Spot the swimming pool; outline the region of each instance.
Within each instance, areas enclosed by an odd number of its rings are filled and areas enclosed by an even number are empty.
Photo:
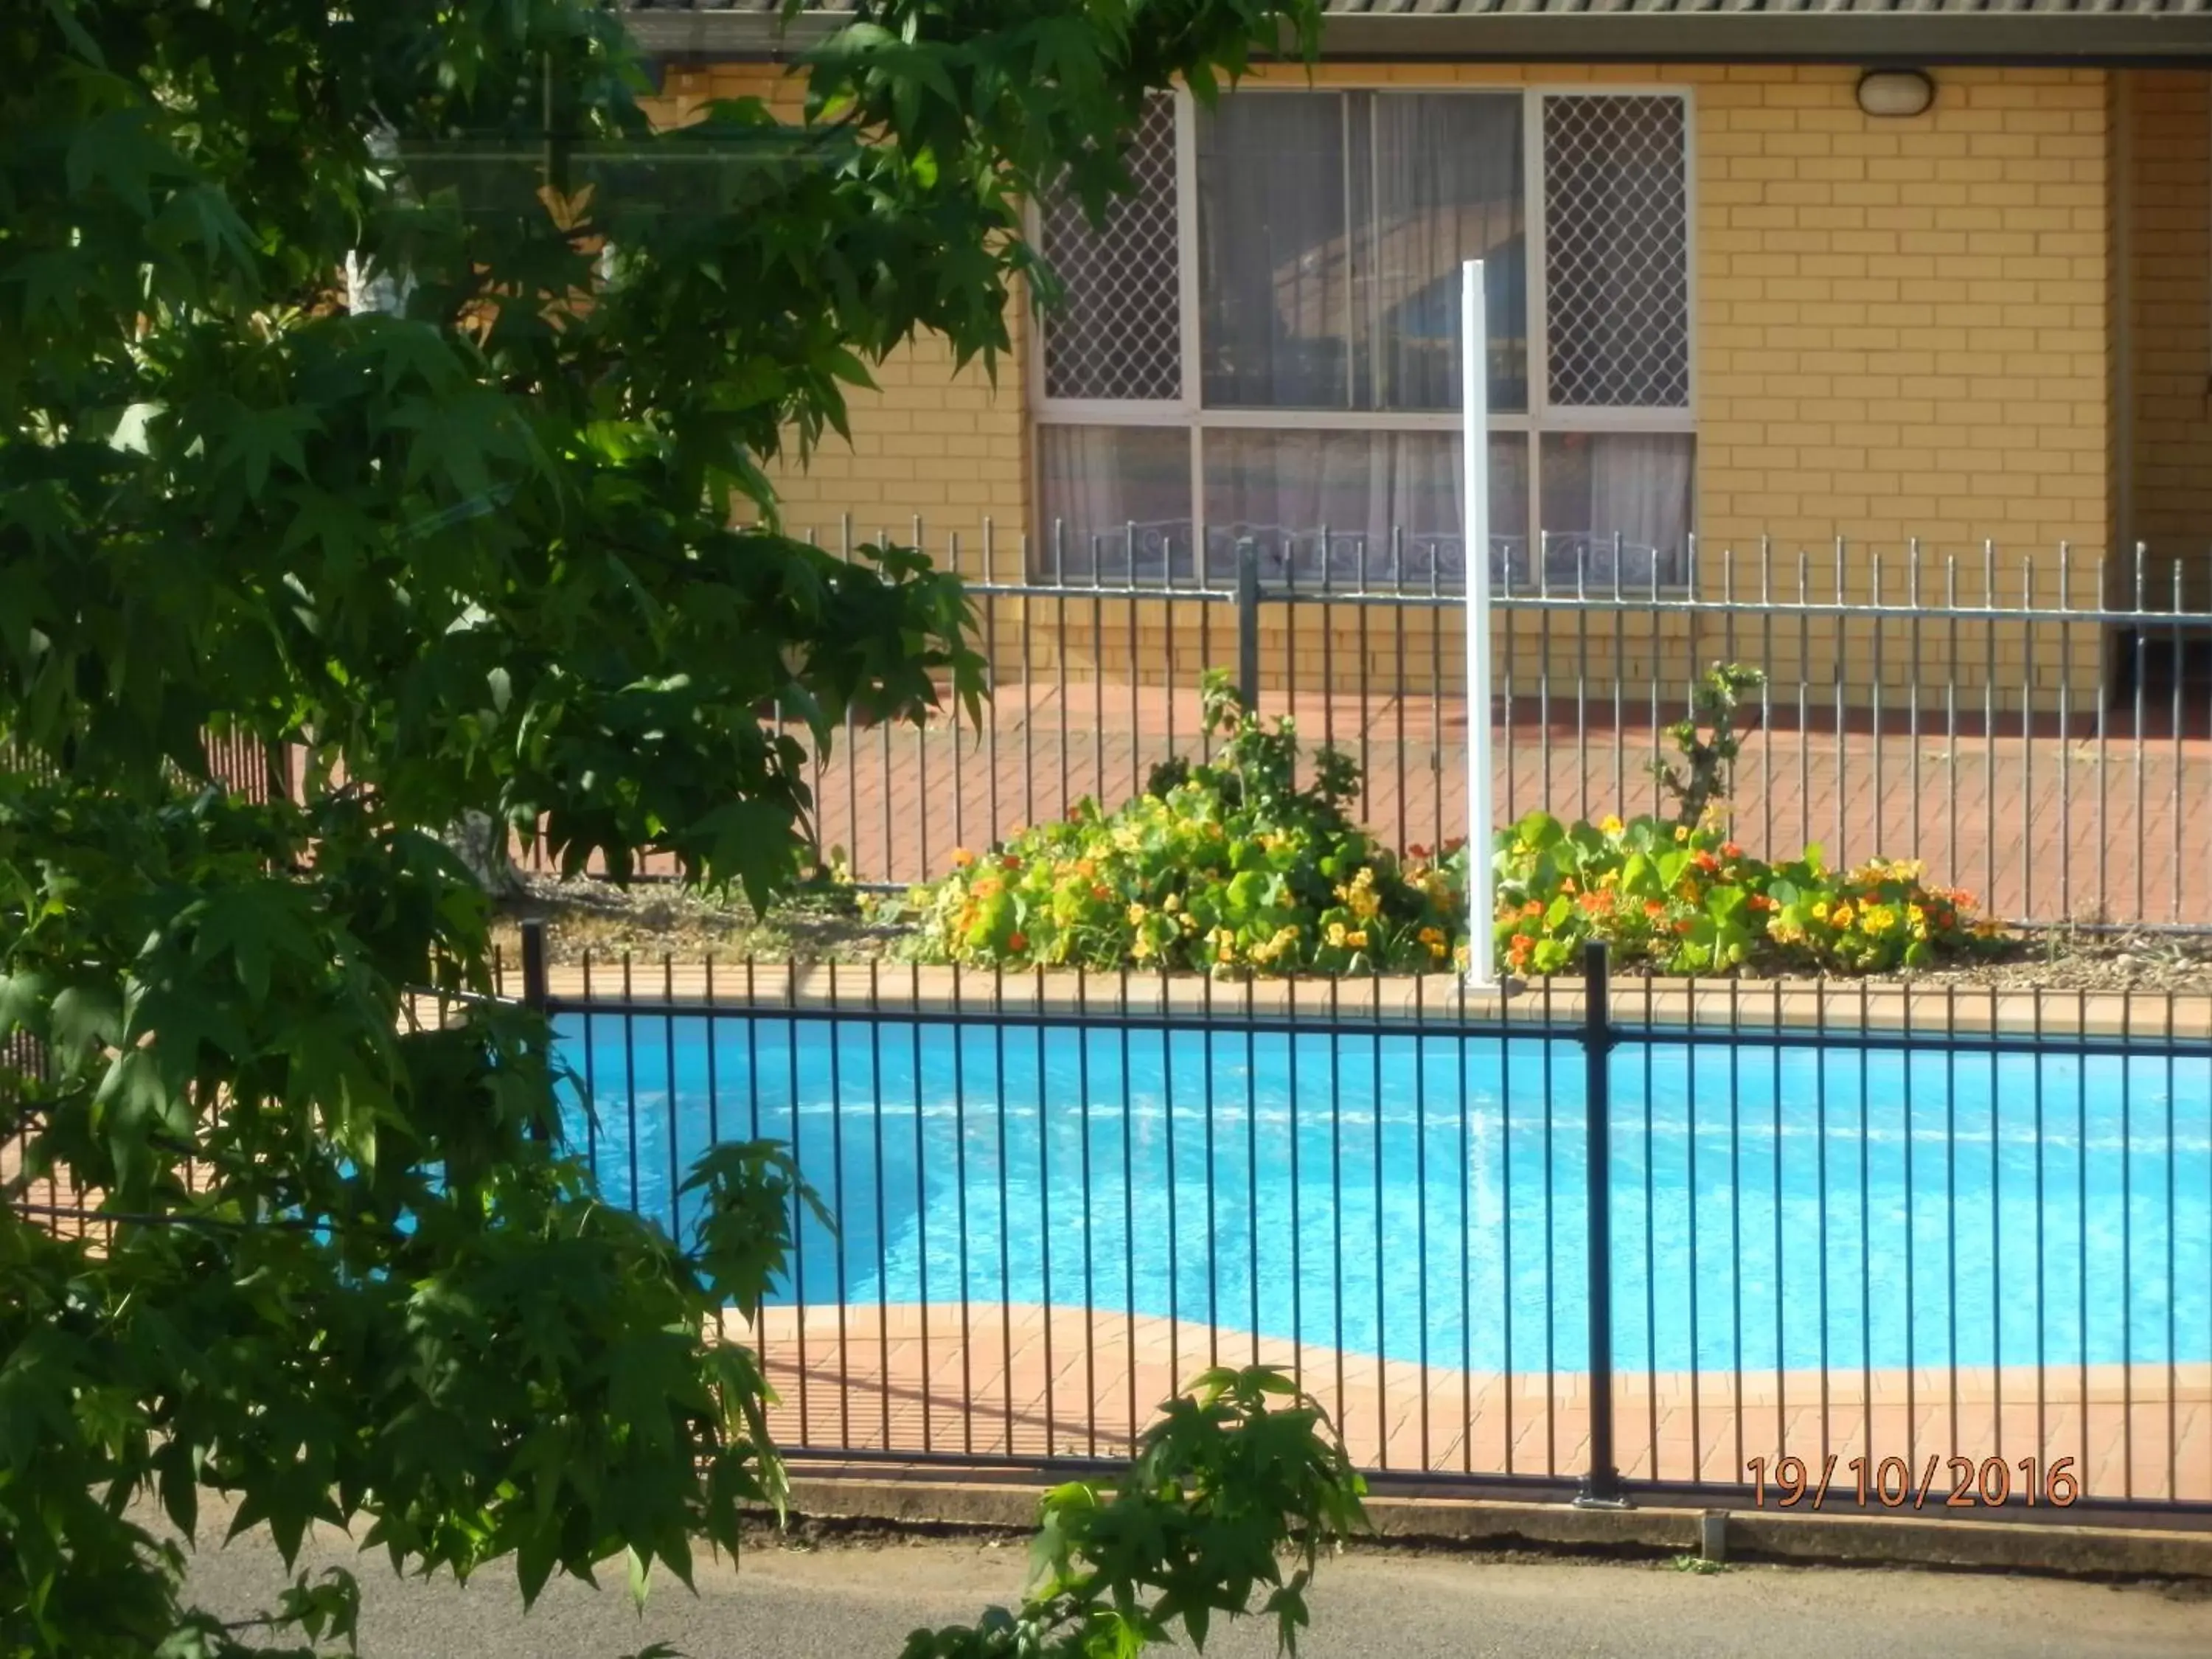
[[[1043,1303],[1181,1319],[1441,1368],[1570,1374],[1589,1367],[1583,1050],[1573,1041],[1488,1035],[927,1022],[831,1016],[629,1014],[563,1016],[563,1050],[599,1103],[594,1122],[571,1099],[568,1126],[610,1199],[680,1227],[671,1198],[690,1162],[719,1138],[785,1139],[841,1223],[836,1236],[808,1218],[782,1303]],[[2186,1055],[1790,1046],[1748,1039],[1624,1042],[1611,1061],[1612,1364],[1623,1371],[2179,1364],[2212,1360],[2212,1059]]]

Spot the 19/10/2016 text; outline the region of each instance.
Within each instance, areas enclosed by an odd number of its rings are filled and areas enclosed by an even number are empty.
[[[1786,1510],[1804,1504],[1819,1511],[1832,1500],[1866,1508],[1905,1509],[1999,1507],[2017,1499],[2031,1509],[2039,1504],[2063,1509],[2075,1503],[2081,1493],[2072,1457],[2061,1458],[2045,1466],[2032,1456],[2008,1464],[1996,1456],[1978,1462],[1956,1454],[1946,1458],[1931,1453],[1917,1473],[1902,1457],[1840,1459],[1831,1454],[1815,1468],[1796,1455],[1748,1459],[1745,1468],[1754,1486],[1755,1508],[1767,1508],[1771,1490],[1775,1507]]]

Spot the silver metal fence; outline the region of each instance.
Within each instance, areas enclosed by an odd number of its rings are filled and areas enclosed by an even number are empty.
[[[1935,879],[1972,890],[1993,912],[2021,924],[2212,930],[2212,623],[2191,566],[2136,550],[2126,558],[1933,546],[1637,550],[1609,538],[1494,545],[1495,798],[1507,819],[1540,808],[1567,819],[1663,808],[1650,763],[1667,756],[1698,677],[1719,660],[1762,666],[1769,678],[1745,708],[1731,803],[1739,840],[1776,857],[1817,842],[1838,866],[1875,856],[1924,859]],[[956,847],[978,849],[1092,795],[1110,805],[1143,788],[1156,763],[1208,751],[1197,689],[1203,668],[1231,667],[1264,714],[1291,714],[1309,741],[1341,747],[1361,764],[1363,818],[1398,845],[1435,845],[1466,834],[1467,726],[1462,550],[1448,539],[1324,529],[1297,538],[1251,537],[1199,560],[1158,527],[1038,546],[985,534],[929,543],[917,524],[910,538],[967,577],[994,692],[980,731],[946,714],[923,727],[847,726],[812,764],[816,833],[864,883],[902,885],[941,873]]]

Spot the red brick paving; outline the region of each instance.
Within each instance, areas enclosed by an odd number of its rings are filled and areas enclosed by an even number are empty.
[[[2135,739],[2131,708],[2108,712],[2103,730],[2078,714],[2066,736],[2046,720],[2023,735],[2017,716],[1998,715],[1992,732],[1923,709],[1917,735],[1893,709],[1879,733],[1861,716],[1839,733],[1813,710],[1809,730],[1763,729],[1747,735],[1734,792],[1738,837],[1757,851],[1789,856],[1814,841],[1838,864],[1880,855],[1924,857],[1935,878],[1969,888],[2009,920],[2212,924],[2212,739],[2150,731]],[[980,847],[1029,823],[1059,817],[1085,793],[1115,802],[1143,786],[1152,764],[1197,745],[1196,695],[1125,685],[1000,686],[985,731],[890,727],[854,733],[818,773],[818,822],[824,845],[843,847],[860,879],[905,883],[942,872],[955,846]],[[1395,842],[1428,844],[1465,833],[1465,707],[1457,698],[1375,696],[1285,699],[1309,741],[1331,738],[1361,761],[1366,778],[1359,816]],[[1502,819],[1541,807],[1569,817],[1657,810],[1662,803],[1646,767],[1660,749],[1650,708],[1585,705],[1516,696],[1496,738],[1495,799]]]
[[[1162,1401],[1209,1364],[1267,1364],[1294,1375],[1324,1406],[1362,1468],[1409,1474],[1515,1474],[1573,1480],[1589,1466],[1588,1381],[1580,1376],[1475,1374],[1366,1358],[1170,1321],[1066,1307],[940,1304],[771,1310],[759,1330],[732,1329],[757,1344],[781,1399],[770,1427],[787,1449],[960,1457],[1121,1456]],[[2212,1499],[2212,1364],[2034,1371],[2027,1368],[1829,1373],[1618,1376],[1613,1389],[1617,1467],[1626,1478],[1724,1483],[1746,1480],[1748,1459],[1802,1459],[1815,1486],[1833,1456],[1830,1509],[1858,1508],[1853,1458],[1868,1458],[1870,1487],[1887,1457],[1904,1460],[1917,1493],[1937,1459],[1930,1509],[1940,1512],[1954,1486],[1954,1455],[1996,1485],[1993,1458],[2019,1483],[2022,1460],[2033,1460],[2039,1486],[2062,1458],[2085,1496],[2148,1501]]]

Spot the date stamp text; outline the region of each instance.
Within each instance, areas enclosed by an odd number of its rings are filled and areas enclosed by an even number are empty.
[[[2009,1463],[1996,1456],[1982,1460],[1930,1454],[1917,1469],[1900,1457],[1840,1459],[1832,1454],[1814,1466],[1796,1455],[1749,1458],[1745,1469],[1755,1490],[1755,1507],[1789,1510],[1803,1504],[1817,1511],[1832,1503],[1864,1509],[1997,1508],[2015,1501],[2063,1509],[2075,1504],[2081,1493],[2072,1456],[2045,1464],[2031,1455]]]

